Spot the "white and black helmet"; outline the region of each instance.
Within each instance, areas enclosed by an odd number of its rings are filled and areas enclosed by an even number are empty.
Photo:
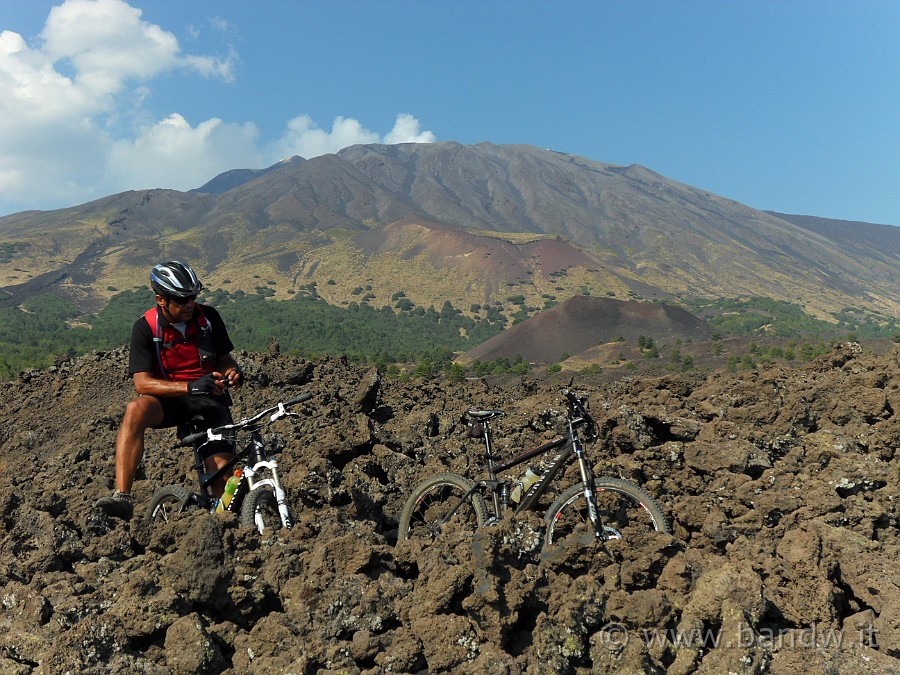
[[[151,289],[157,294],[163,297],[185,298],[198,295],[204,287],[190,266],[178,261],[168,261],[154,266],[150,272]]]

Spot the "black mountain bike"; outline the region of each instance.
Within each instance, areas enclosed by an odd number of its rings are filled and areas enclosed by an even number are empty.
[[[420,538],[432,541],[442,528],[451,524],[471,530],[498,522],[509,510],[516,514],[534,507],[561,470],[572,460],[577,462],[581,479],[560,494],[545,515],[545,547],[579,532],[591,531],[596,541],[626,538],[629,533],[644,531],[668,532],[666,520],[659,506],[645,491],[630,482],[612,477],[596,477],[579,434],[581,429],[588,443],[598,438],[597,425],[587,411],[586,398],[577,396],[567,389],[562,389],[567,409],[567,430],[565,434],[503,462],[495,461],[490,421],[505,415],[502,411],[470,409],[465,412],[468,437],[482,438],[486,453],[487,477],[474,482],[455,473],[440,473],[419,483],[406,502],[399,519],[398,540]],[[530,486],[524,485],[517,504],[510,501],[510,491],[516,487],[497,475],[555,449],[557,453],[546,469]]]
[[[180,485],[168,485],[156,490],[144,517],[150,523],[167,522],[176,513],[201,508],[212,513],[216,512],[219,499],[209,494],[209,487],[221,476],[232,473],[235,467],[243,469],[240,481],[229,504],[225,510],[239,513],[239,524],[243,527],[252,527],[261,533],[282,527],[291,529],[292,523],[285,492],[281,484],[277,462],[264,443],[261,433],[262,429],[282,418],[297,415],[286,409],[313,398],[311,394],[305,393],[292,399],[261,411],[251,417],[220,427],[205,430],[202,417],[195,417],[187,434],[180,439],[179,446],[192,446],[199,487],[199,492],[195,493]],[[249,438],[245,446],[225,465],[212,473],[206,474],[200,450],[211,441],[234,440],[240,431],[249,432]]]

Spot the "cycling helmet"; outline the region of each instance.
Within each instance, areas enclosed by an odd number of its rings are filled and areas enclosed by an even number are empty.
[[[151,289],[157,294],[166,298],[185,298],[198,295],[203,286],[190,266],[178,261],[168,261],[154,266],[150,272]]]

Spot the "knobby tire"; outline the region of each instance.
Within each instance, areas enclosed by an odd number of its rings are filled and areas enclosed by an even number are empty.
[[[401,513],[399,521],[398,540],[409,539],[421,539],[427,541],[433,541],[441,529],[438,524],[444,517],[474,485],[471,481],[457,474],[443,473],[431,477],[421,482],[414,488]],[[442,528],[461,527],[474,533],[477,528],[483,526],[488,517],[485,502],[479,493],[474,491]]]
[[[595,479],[595,492],[599,515],[608,539],[623,539],[648,531],[669,533],[668,525],[661,509],[649,494],[639,487],[627,481],[611,477],[600,477]],[[579,483],[568,488],[555,500],[545,516],[546,529],[544,546],[549,546],[577,533],[593,531],[588,516],[583,486]]]
[[[282,523],[276,496],[273,489],[269,486],[262,486],[250,491],[245,496],[240,511],[239,522],[240,526],[255,529],[261,534],[271,533],[281,529]]]
[[[175,515],[197,508],[193,493],[181,486],[171,485],[160,488],[155,492],[145,514],[145,519],[151,526],[160,523],[168,523]]]

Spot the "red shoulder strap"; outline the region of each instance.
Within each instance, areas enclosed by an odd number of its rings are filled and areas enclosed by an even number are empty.
[[[144,318],[147,322],[151,330],[151,334],[155,349],[159,372],[163,379],[169,379],[163,366],[161,352],[162,334],[159,326],[158,317],[158,306],[153,307],[144,313]]]
[[[199,326],[205,324],[206,328],[211,329],[212,328],[211,323],[208,319],[204,314],[200,305],[195,303],[196,318]]]
[[[150,327],[154,342],[160,342],[162,338],[159,331],[158,320],[158,306],[155,306],[145,312],[144,317]]]
[[[144,313],[144,317],[150,327],[154,341],[158,342],[162,340],[162,335],[159,329],[158,318],[158,306],[148,310]],[[211,323],[204,314],[199,304],[195,306],[196,310],[198,323],[205,326],[210,329],[212,328]]]

